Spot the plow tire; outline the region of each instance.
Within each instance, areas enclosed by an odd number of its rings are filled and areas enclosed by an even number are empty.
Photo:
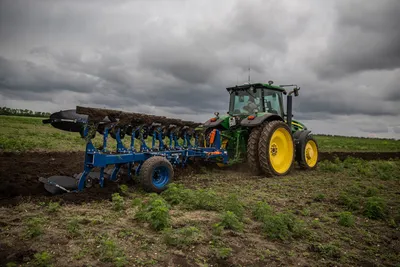
[[[305,139],[300,141],[296,146],[296,160],[299,164],[299,165],[302,169],[311,170],[316,168],[318,163],[319,155],[318,146],[317,142],[312,135],[308,135]]]
[[[166,189],[168,184],[172,181],[174,174],[173,166],[167,159],[161,156],[153,156],[145,161],[141,167],[139,175],[140,179],[143,189],[147,192],[151,192],[160,193]]]
[[[289,128],[285,122],[276,120],[278,121],[272,121],[264,125],[262,129],[259,141],[258,148],[261,170],[268,176],[277,176],[286,175],[292,169],[294,160],[295,153],[293,137]]]
[[[251,132],[248,139],[247,148],[247,162],[251,173],[255,175],[259,175],[263,172],[262,171],[260,164],[258,148],[259,144],[259,141],[261,133],[262,127],[254,127],[251,131]]]

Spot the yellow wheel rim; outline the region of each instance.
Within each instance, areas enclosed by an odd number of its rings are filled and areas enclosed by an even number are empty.
[[[271,165],[275,172],[279,174],[283,174],[287,172],[291,166],[293,161],[293,156],[294,152],[292,136],[285,128],[276,129],[271,138],[269,146],[269,156]]]
[[[316,143],[312,140],[309,140],[306,144],[304,154],[305,152],[305,157],[306,163],[310,168],[314,167],[317,163],[318,157],[318,151]]]

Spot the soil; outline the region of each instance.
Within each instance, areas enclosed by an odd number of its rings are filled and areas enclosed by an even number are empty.
[[[83,171],[83,166],[84,152],[25,152],[21,153],[5,152],[0,154],[0,206],[15,205],[28,198],[43,201],[59,201],[62,203],[79,203],[111,198],[112,193],[118,191],[118,183],[110,182],[105,181],[105,188],[100,188],[97,184],[91,188],[85,189],[84,192],[58,195],[54,196],[47,192],[44,188],[43,184],[38,181],[39,177],[48,177],[56,175],[72,176]],[[370,160],[400,158],[400,152],[330,152],[332,153],[320,152],[320,160],[332,160],[337,157],[342,160],[350,156]],[[175,174],[175,179],[179,180],[201,170],[193,166],[189,166],[184,169],[176,169]],[[226,169],[244,172],[248,169],[243,164],[239,164]],[[212,168],[216,166],[202,165],[206,167]],[[128,181],[128,183],[134,183],[134,181]]]

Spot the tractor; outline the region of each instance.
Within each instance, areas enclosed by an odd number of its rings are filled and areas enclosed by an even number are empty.
[[[254,175],[279,176],[289,174],[296,160],[302,169],[315,169],[318,161],[318,143],[303,124],[292,119],[292,98],[299,95],[300,86],[294,85],[285,85],[275,86],[271,80],[267,83],[259,83],[247,84],[226,88],[230,96],[229,110],[225,116],[215,112],[213,117],[204,123],[204,137],[200,141],[205,147],[213,145],[215,131],[219,130],[222,138],[221,142],[222,148],[227,150],[230,164],[242,163],[247,161],[248,168]],[[287,95],[286,113],[283,106],[284,99],[283,95]],[[285,87],[292,87],[291,91],[287,92]]]
[[[73,176],[53,176],[48,178],[40,177],[39,181],[45,184],[46,190],[54,194],[64,192],[77,192],[91,186],[96,179],[102,188],[106,179],[117,182],[120,169],[126,169],[127,177],[139,176],[139,180],[146,191],[153,192],[162,192],[173,178],[173,167],[184,166],[196,159],[219,164],[224,166],[247,161],[249,169],[256,175],[285,175],[291,170],[295,159],[302,168],[314,169],[318,161],[318,148],[317,143],[305,126],[299,122],[292,120],[292,96],[297,96],[300,88],[295,85],[275,86],[271,80],[268,84],[257,83],[226,88],[230,95],[229,112],[225,115],[216,115],[203,124],[158,116],[79,106],[74,110],[56,112],[43,122],[65,131],[78,132],[86,142],[83,173]],[[92,141],[97,132],[102,135],[103,144],[97,148]],[[116,146],[113,150],[107,145],[109,136],[116,140]],[[283,95],[287,95],[287,108],[285,113],[283,107]],[[121,141],[126,135],[130,136],[129,146]],[[284,87],[294,87],[288,93]],[[151,145],[146,140],[150,137]]]

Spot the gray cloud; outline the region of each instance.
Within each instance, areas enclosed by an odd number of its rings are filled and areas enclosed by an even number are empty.
[[[326,51],[318,59],[316,64],[317,72],[322,78],[334,78],[352,74],[356,72],[368,70],[396,69],[400,67],[400,31],[397,29],[400,24],[400,2],[396,0],[371,1],[367,3],[361,0],[357,0],[347,1],[343,0],[338,2],[337,6],[338,14],[334,32],[329,37]]]
[[[254,82],[274,80],[276,84],[297,83],[303,88],[294,103],[295,118],[302,120],[319,132],[359,135],[373,133],[387,137],[389,133],[378,132],[400,115],[398,78],[400,74],[399,39],[398,1],[383,0],[378,3],[357,0],[345,1],[328,1],[310,0],[300,3],[288,0],[214,1],[100,1],[61,1],[39,0],[35,2],[0,0],[0,104],[50,111],[82,105],[112,108],[192,119],[203,122],[215,111],[227,112],[229,98],[226,87],[247,82],[249,62],[251,66],[251,78]],[[395,129],[394,136],[400,137]],[[376,121],[381,121],[377,128]]]

